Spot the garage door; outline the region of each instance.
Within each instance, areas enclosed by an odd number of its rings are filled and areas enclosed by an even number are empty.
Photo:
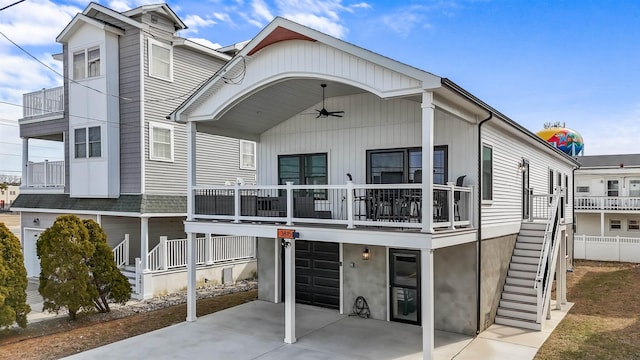
[[[340,285],[339,276],[340,272],[339,259],[339,247],[338,243],[317,242],[296,240],[296,302],[299,303],[330,308],[339,309],[340,293]]]

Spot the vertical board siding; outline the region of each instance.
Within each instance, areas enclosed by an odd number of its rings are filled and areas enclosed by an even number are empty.
[[[278,154],[328,153],[329,184],[344,184],[347,180],[346,173],[352,174],[354,183],[366,183],[366,150],[417,147],[422,146],[421,129],[421,103],[401,99],[383,100],[372,94],[360,94],[326,99],[325,104],[328,109],[337,109],[346,111],[344,117],[315,118],[312,110],[322,105],[317,104],[261,134],[257,152],[259,184],[276,184],[278,180]],[[473,126],[458,119],[451,115],[438,111],[436,114],[435,145],[449,145],[450,152],[449,163],[451,177],[465,174],[468,166],[474,166],[469,160],[468,145],[473,142]]]
[[[484,204],[482,210],[483,224],[488,225],[502,223],[517,223],[521,221],[522,215],[522,174],[518,169],[518,165],[524,158],[530,162],[530,186],[536,194],[548,194],[548,175],[549,169],[568,175],[569,189],[573,188],[572,179],[572,166],[560,159],[560,155],[553,154],[520,138],[497,127],[489,122],[482,129],[482,140],[493,147],[493,200],[491,204]],[[572,206],[567,206],[565,219],[569,223],[573,222]],[[569,191],[569,204],[573,203],[572,191]],[[554,172],[554,182],[558,180]]]

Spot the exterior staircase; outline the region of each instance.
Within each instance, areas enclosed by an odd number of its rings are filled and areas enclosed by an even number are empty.
[[[505,325],[541,331],[542,324],[537,322],[537,293],[534,287],[537,269],[542,250],[546,224],[545,222],[523,222],[516,242],[496,316],[495,323]]]
[[[135,266],[125,265],[120,267],[120,270],[122,274],[126,276],[128,280],[132,290],[132,295],[135,297],[138,293],[137,285],[136,280],[136,270]]]

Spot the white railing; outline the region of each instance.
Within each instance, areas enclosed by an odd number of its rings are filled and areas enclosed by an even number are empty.
[[[576,197],[574,202],[576,210],[603,210],[626,211],[640,211],[640,197],[617,197],[595,196],[589,197]]]
[[[574,235],[574,258],[581,259],[603,261],[612,261],[640,263],[640,237],[603,236],[596,236],[581,234],[583,235]]]
[[[115,261],[118,268],[129,265],[129,234],[125,234],[124,239],[118,245],[113,248],[114,261]]]
[[[255,237],[245,236],[226,236],[214,237],[208,236],[206,237],[196,238],[196,265],[210,265],[218,263],[234,261],[246,259],[253,259],[256,255],[256,241]],[[174,239],[170,240],[165,236],[160,238],[160,243],[149,252],[148,257],[148,269],[151,271],[160,271],[184,267],[187,267],[187,256],[188,252],[187,239]]]
[[[49,161],[45,160],[44,162],[29,162],[26,164],[27,168],[27,175],[25,181],[25,186],[30,188],[35,187],[64,187],[65,183],[65,161]]]
[[[422,219],[423,201],[421,184],[354,184],[350,182],[344,185],[258,185],[201,186],[195,187],[193,191],[195,209],[194,218],[200,219],[231,220],[236,223],[243,221],[258,221],[262,222],[277,221],[290,225],[295,223],[336,224],[354,228],[358,226],[369,226],[403,228],[423,228]],[[433,227],[443,227],[470,226],[472,217],[472,187],[458,187],[453,184],[448,185],[434,185],[431,200]]]
[[[59,113],[64,111],[64,91],[63,86],[49,89],[44,89],[31,93],[23,94],[23,118],[45,115],[55,113]]]
[[[550,302],[551,291],[553,279],[553,275],[557,259],[560,242],[558,238],[560,232],[558,228],[560,221],[560,213],[559,208],[564,190],[560,190],[557,194],[552,195],[551,202],[549,209],[542,249],[538,264],[534,286],[537,296],[537,322],[541,324],[543,315],[547,313]]]

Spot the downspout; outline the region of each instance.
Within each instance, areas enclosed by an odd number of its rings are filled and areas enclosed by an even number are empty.
[[[478,204],[478,227],[477,234],[478,238],[477,241],[478,245],[477,258],[477,322],[476,335],[480,334],[481,324],[481,287],[482,243],[482,189],[480,185],[479,189]],[[478,144],[479,148],[478,161],[478,184],[481,184],[482,176],[482,144],[481,129],[483,124],[493,118],[493,112],[489,111],[489,116],[478,124]]]

